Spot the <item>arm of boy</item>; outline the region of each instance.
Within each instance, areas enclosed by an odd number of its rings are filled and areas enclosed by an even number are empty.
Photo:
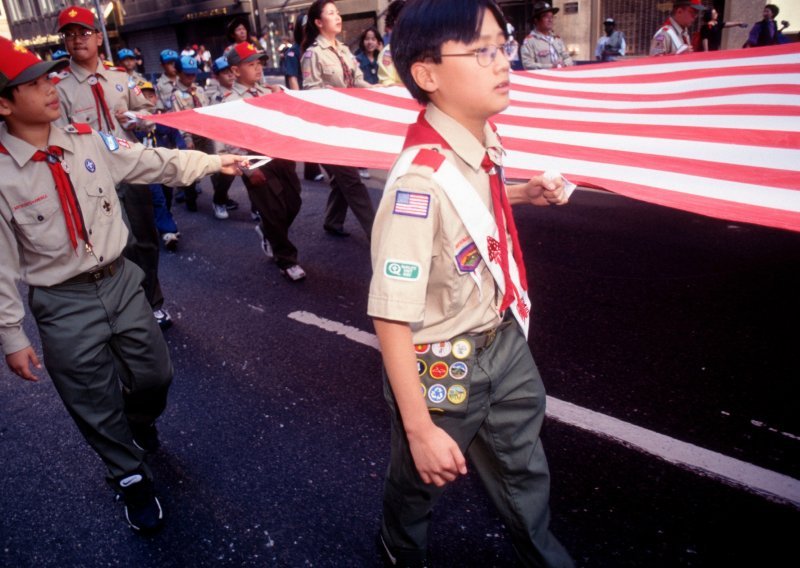
[[[31,364],[36,370],[41,370],[42,366],[33,348],[29,346],[21,350],[6,355],[6,362],[10,370],[22,378],[29,381],[37,382],[39,377],[31,371]]]
[[[532,177],[527,183],[512,185],[507,185],[507,194],[511,205],[528,204],[539,206],[556,205],[562,205],[568,202],[568,196],[565,187],[564,179],[560,176],[552,176],[545,174]]]
[[[382,356],[389,380],[402,420],[415,466],[424,483],[432,483],[440,487],[467,473],[466,461],[456,442],[442,429],[433,423],[423,397],[420,394],[419,380],[410,327],[407,323],[374,318],[373,321],[381,347]]]

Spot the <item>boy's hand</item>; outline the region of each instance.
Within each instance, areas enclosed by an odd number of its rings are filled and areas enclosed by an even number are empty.
[[[525,203],[538,206],[557,205],[563,205],[569,200],[565,190],[564,180],[561,176],[553,177],[542,175],[531,177],[527,183],[512,186],[508,186],[508,192],[509,200],[512,205]]]
[[[36,369],[41,370],[42,366],[35,352],[30,345],[22,350],[6,355],[6,361],[9,368],[17,375],[26,380],[37,382],[38,378],[31,370],[30,367],[31,363]]]
[[[133,130],[137,127],[138,121],[133,113],[131,113],[123,109],[115,110],[115,117],[124,130]]]
[[[442,429],[432,424],[420,433],[412,432],[407,433],[411,453],[418,472],[424,483],[434,483],[438,488],[456,479],[459,474],[463,475],[467,473],[466,461],[456,442]]]
[[[242,175],[242,167],[239,165],[247,161],[246,157],[229,154],[220,155],[222,166],[219,173],[230,175]]]
[[[266,183],[266,178],[264,174],[260,169],[256,168],[256,169],[249,170],[247,176],[251,183],[255,185],[261,185]]]

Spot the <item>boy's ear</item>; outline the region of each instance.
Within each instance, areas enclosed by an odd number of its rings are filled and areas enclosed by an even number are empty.
[[[411,73],[412,77],[419,88],[428,93],[435,93],[438,89],[438,83],[435,71],[435,63],[424,61],[419,61],[412,64],[411,69]]]
[[[10,105],[10,101],[4,97],[0,97],[0,116],[10,116],[12,112],[12,109]]]
[[[236,78],[239,78],[240,76],[240,69],[238,65],[231,65],[230,68]]]

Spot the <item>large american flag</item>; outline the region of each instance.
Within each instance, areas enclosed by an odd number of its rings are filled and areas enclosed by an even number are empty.
[[[546,170],[557,170],[578,185],[603,189],[649,202],[720,218],[800,231],[800,43],[774,47],[651,58],[544,71],[512,73],[511,107],[494,119],[507,151],[505,161],[507,178],[523,179]],[[403,87],[291,91],[156,117],[158,122],[270,156],[303,161],[389,169],[401,149],[407,125],[415,121],[420,108]]]

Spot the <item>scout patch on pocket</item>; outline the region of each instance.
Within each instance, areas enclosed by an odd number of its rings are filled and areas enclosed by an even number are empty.
[[[427,344],[415,345],[418,371],[421,383],[421,391],[429,410],[433,412],[440,412],[459,417],[466,415],[469,395],[471,373],[475,366],[474,347],[474,340],[468,336],[459,336],[450,341]]]

